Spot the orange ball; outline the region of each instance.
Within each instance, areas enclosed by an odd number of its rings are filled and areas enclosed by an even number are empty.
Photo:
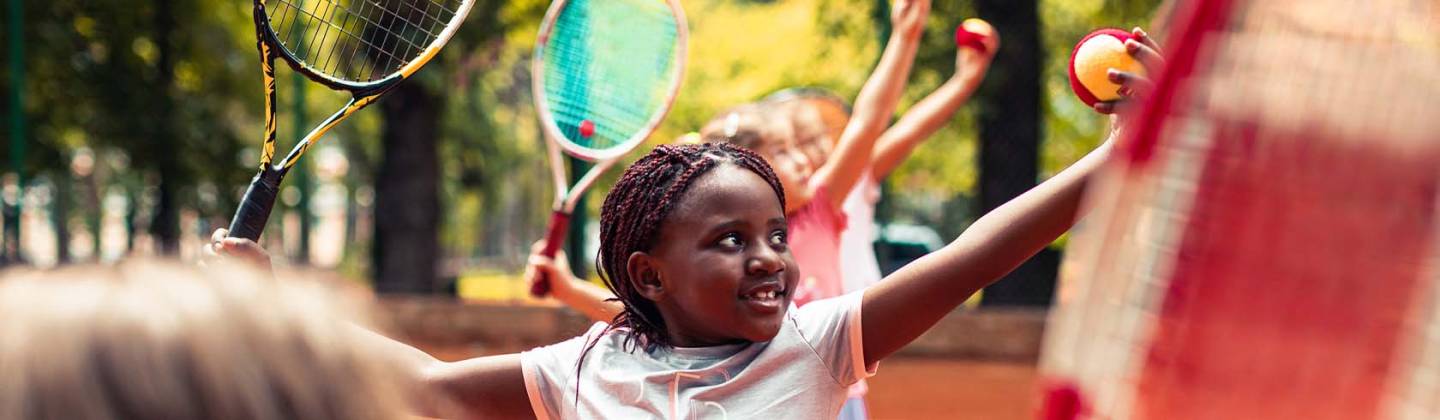
[[[1121,85],[1111,82],[1108,77],[1108,71],[1112,69],[1144,75],[1144,67],[1126,51],[1124,43],[1134,37],[1128,32],[1117,29],[1099,29],[1081,39],[1072,52],[1068,68],[1070,84],[1076,95],[1086,104],[1093,107],[1096,103],[1117,100],[1123,98],[1120,93]]]

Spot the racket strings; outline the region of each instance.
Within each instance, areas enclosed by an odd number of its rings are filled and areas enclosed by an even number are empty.
[[[569,143],[593,149],[604,149],[626,145],[636,133],[643,132],[657,113],[664,108],[677,64],[679,30],[674,13],[662,2],[572,1],[556,19],[549,38],[542,51],[545,100],[556,125]],[[587,137],[581,127],[587,123],[594,131]]]
[[[307,68],[337,79],[356,82],[370,82],[386,78],[424,52],[450,22],[459,8],[459,0],[266,0],[270,26],[285,49]]]
[[[1110,181],[1090,219],[1099,224],[1067,258],[1061,303],[1047,335],[1044,373],[1078,383],[1096,418],[1435,418],[1440,412],[1440,313],[1431,302],[1440,301],[1440,221],[1434,168],[1440,119],[1432,118],[1440,93],[1439,21],[1434,2],[1403,0],[1237,0],[1222,30],[1207,33],[1203,47],[1173,54],[1199,56],[1196,71],[1175,87],[1175,108],[1164,117],[1153,160]],[[1255,389],[1288,389],[1280,395]]]

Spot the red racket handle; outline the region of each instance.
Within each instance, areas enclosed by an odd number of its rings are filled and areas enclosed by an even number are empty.
[[[541,251],[541,255],[550,258],[554,258],[564,241],[565,236],[568,231],[571,215],[562,211],[554,211],[552,215],[547,233],[545,237],[546,245]],[[536,297],[543,297],[549,294],[551,289],[550,280],[544,271],[537,272],[537,279],[531,286],[530,294]]]

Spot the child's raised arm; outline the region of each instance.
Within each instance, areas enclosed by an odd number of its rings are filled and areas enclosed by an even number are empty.
[[[1080,200],[1090,176],[1108,155],[1108,142],[1059,174],[981,217],[950,244],[905,266],[864,292],[862,304],[862,332],[866,364],[878,361],[911,342],[974,293],[1011,271],[1069,229],[1076,217]]]
[[[876,139],[888,124],[911,68],[918,44],[930,7],[930,0],[898,0],[892,10],[893,31],[875,70],[862,88],[855,102],[852,115],[841,136],[834,151],[825,164],[816,170],[814,183],[825,189],[833,207],[838,209],[871,160]]]
[[[1116,132],[1112,130],[1110,140],[1062,172],[983,216],[949,245],[906,266],[864,292],[862,303],[862,331],[865,363],[869,364],[883,359],[915,339],[975,292],[997,280],[1021,264],[1070,228],[1077,216],[1080,200],[1091,176],[1107,159]],[[1126,42],[1127,52],[1141,59],[1149,74],[1158,74],[1163,62],[1151,41],[1137,28],[1134,33],[1142,42]],[[1142,76],[1111,70],[1111,77],[1131,91],[1142,94],[1150,82]],[[1116,127],[1124,128],[1123,116]]]
[[[898,122],[885,131],[876,141],[870,167],[873,179],[882,179],[902,163],[917,146],[943,127],[980,84],[999,45],[999,39],[994,33],[986,37],[987,52],[981,52],[973,48],[957,47],[955,72],[946,82],[907,111]]]

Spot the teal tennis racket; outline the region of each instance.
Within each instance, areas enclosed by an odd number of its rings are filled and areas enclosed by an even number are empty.
[[[553,257],[561,245],[578,198],[605,170],[644,141],[659,125],[670,108],[681,84],[686,53],[687,27],[682,9],[677,0],[556,0],[549,8],[539,32],[532,65],[533,93],[537,110],[547,142],[548,155],[557,192],[543,255]],[[572,186],[568,186],[563,154],[597,163]],[[532,295],[543,296],[549,292],[549,280],[542,277],[532,285]]]

